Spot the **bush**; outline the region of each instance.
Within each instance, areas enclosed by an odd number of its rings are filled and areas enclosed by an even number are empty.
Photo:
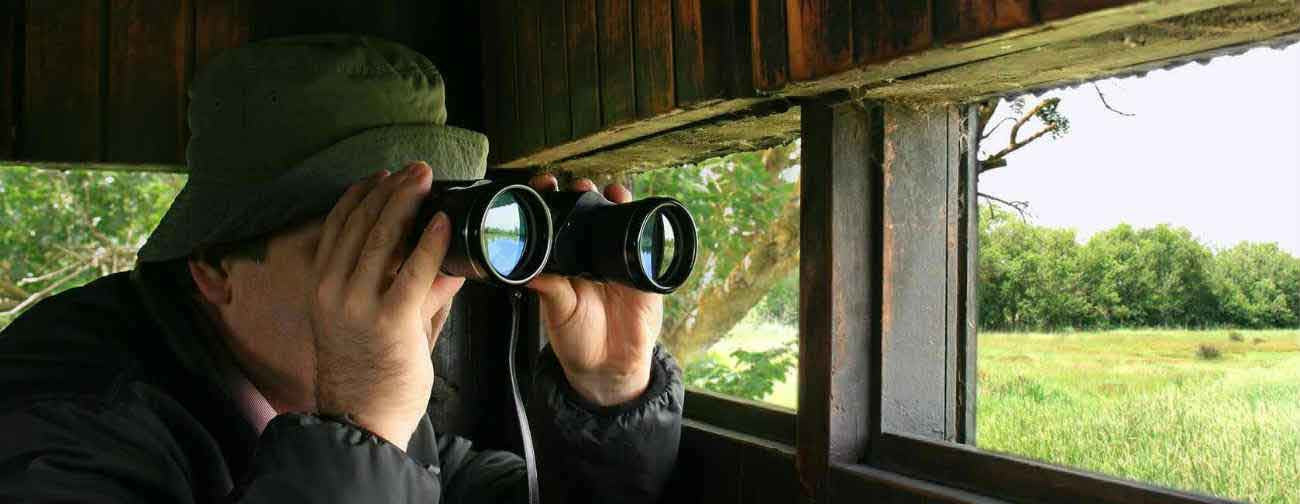
[[[1240,332],[1236,331],[1230,331],[1228,335],[1230,341],[1235,342],[1243,342],[1245,339]]]
[[[1204,360],[1214,360],[1219,359],[1222,355],[1219,348],[1210,344],[1201,344],[1198,349],[1197,352],[1198,357]]]

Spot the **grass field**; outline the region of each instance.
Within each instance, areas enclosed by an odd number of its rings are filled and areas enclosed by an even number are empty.
[[[1262,503],[1300,502],[1300,330],[1236,331],[1241,341],[1231,341],[1229,331],[1133,330],[1084,333],[980,333],[978,363],[977,444],[982,448],[1172,487]],[[796,338],[796,328],[747,321],[711,349],[724,356],[737,347],[757,352]],[[797,396],[796,374],[792,373],[765,401],[794,409]],[[1220,354],[1209,360],[1199,355],[1200,345],[1213,345]]]

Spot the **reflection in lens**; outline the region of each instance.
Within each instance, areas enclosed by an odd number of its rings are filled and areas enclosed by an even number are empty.
[[[675,235],[673,227],[665,214],[659,213],[657,218],[652,218],[642,228],[638,242],[639,253],[643,272],[649,277],[657,281],[665,277],[674,257],[676,245]]]
[[[485,216],[482,234],[483,247],[489,263],[498,274],[508,277],[518,265],[525,252],[527,235],[527,221],[524,208],[512,193],[508,191],[495,197],[490,204]]]

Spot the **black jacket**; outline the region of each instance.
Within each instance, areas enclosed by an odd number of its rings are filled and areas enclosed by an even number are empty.
[[[147,274],[107,276],[39,303],[0,333],[0,502],[422,502],[527,502],[523,460],[509,452],[477,451],[463,438],[435,433],[426,415],[405,452],[349,422],[300,414],[280,414],[259,437],[225,390],[203,346],[162,290],[153,289]],[[545,502],[651,502],[656,499],[674,464],[680,435],[683,392],[679,368],[661,347],[656,348],[650,386],[642,397],[613,408],[597,408],[581,400],[568,385],[553,354],[545,348],[537,367],[529,409]]]

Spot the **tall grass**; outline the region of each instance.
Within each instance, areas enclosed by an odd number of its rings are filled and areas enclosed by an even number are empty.
[[[1026,334],[984,333],[979,336],[979,394],[977,406],[977,445],[987,449],[1162,485],[1257,502],[1300,502],[1300,355],[1300,331],[1243,331],[1245,338],[1230,338],[1227,331],[1184,331],[1138,330],[1064,334]],[[1216,359],[1201,358],[1200,345],[1213,345],[1221,353]]]

